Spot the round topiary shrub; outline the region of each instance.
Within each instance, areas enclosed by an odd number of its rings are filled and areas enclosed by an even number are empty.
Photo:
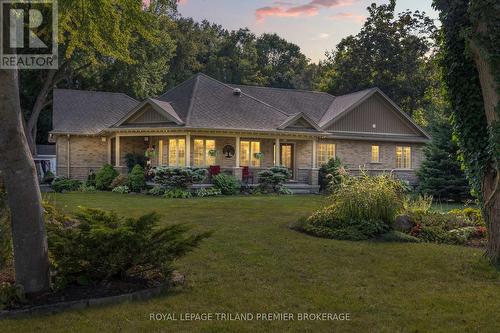
[[[111,185],[114,179],[118,176],[118,172],[110,165],[106,164],[97,172],[96,177],[96,187],[98,190],[105,191],[111,190]]]
[[[128,177],[128,186],[132,192],[139,192],[146,187],[146,183],[144,171],[143,167],[137,164],[133,168],[131,172]]]

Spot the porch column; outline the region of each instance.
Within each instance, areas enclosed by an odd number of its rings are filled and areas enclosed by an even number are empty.
[[[279,166],[280,164],[280,140],[281,139],[277,138],[275,140],[275,159],[274,164],[275,166]]]
[[[312,142],[313,147],[312,150],[312,168],[315,169],[317,168],[317,140],[315,137]]]
[[[317,140],[315,137],[312,142],[312,167],[310,171],[309,180],[309,184],[312,185],[317,186],[319,183],[319,171],[317,167]]]
[[[111,154],[112,149],[111,144],[111,138],[109,137],[107,137],[107,150],[108,156],[107,160],[108,164],[112,165]]]
[[[186,155],[186,161],[185,165],[188,167],[190,166],[191,154],[191,136],[189,132],[186,136],[186,147],[185,151]]]
[[[116,135],[115,140],[115,167],[120,167],[120,136],[118,135]]]
[[[238,168],[240,167],[240,136],[236,136],[235,141],[235,167]]]

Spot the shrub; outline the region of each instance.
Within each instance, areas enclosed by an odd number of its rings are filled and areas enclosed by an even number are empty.
[[[241,185],[240,183],[235,177],[221,173],[217,175],[212,178],[212,181],[215,187],[220,190],[222,194],[227,195],[234,195],[239,193],[240,191]]]
[[[44,175],[42,179],[42,183],[45,184],[51,184],[55,178],[55,176],[49,169]]]
[[[285,167],[281,166],[275,166],[267,170],[262,171],[258,173],[259,181],[259,187],[265,192],[271,192],[278,193],[279,189],[287,180],[291,178],[291,173],[289,169]]]
[[[278,187],[277,194],[280,195],[291,195],[293,194],[291,190],[287,187],[284,185],[282,185]]]
[[[143,167],[137,164],[133,168],[131,172],[128,177],[128,185],[131,191],[135,192],[139,192],[145,188],[146,188],[146,183],[144,171]]]
[[[217,188],[202,188],[196,191],[196,196],[199,197],[206,197],[217,196],[222,194],[221,190]]]
[[[191,192],[188,191],[183,189],[178,188],[174,188],[174,189],[167,190],[164,195],[165,198],[174,199],[184,199],[191,198],[192,196]]]
[[[208,173],[206,169],[199,168],[183,167],[168,168],[162,167],[158,167],[155,172],[155,176],[154,181],[160,185],[170,189],[181,189],[185,190],[194,183],[201,182],[207,177]]]
[[[0,284],[0,310],[7,308],[11,308],[24,301],[25,301],[24,290],[21,285],[14,285],[8,282],[4,282]]]
[[[149,158],[144,155],[145,154],[139,154],[129,153],[125,155],[125,159],[126,165],[128,169],[128,173],[129,171],[130,173],[135,165],[139,165],[144,169],[146,166],[149,159]]]
[[[90,193],[95,192],[98,190],[94,187],[96,186],[90,186],[86,184],[82,184],[79,189],[79,191],[85,193]]]
[[[120,186],[124,186],[127,185],[129,180],[128,175],[120,174],[119,175],[115,177],[110,186],[111,189],[113,189]]]
[[[47,224],[49,249],[55,262],[55,273],[61,283],[97,283],[112,279],[121,279],[151,273],[158,273],[167,278],[171,272],[173,261],[197,247],[201,240],[208,237],[208,233],[188,235],[189,227],[177,224],[164,227],[158,227],[160,216],[155,213],[150,213],[137,218],[123,218],[114,213],[96,209],[81,208],[75,217],[77,221],[67,226],[62,226],[58,224]]]
[[[64,192],[65,191],[78,191],[80,187],[82,184],[82,182],[78,180],[62,178],[56,178],[52,183],[51,187],[55,192],[60,193]]]
[[[321,166],[319,170],[319,179],[320,191],[325,192],[332,192],[336,190],[341,184],[343,179],[347,176],[347,172],[341,161],[338,157],[336,157],[331,159],[326,163]]]
[[[353,241],[366,240],[389,231],[389,227],[385,222],[378,220],[356,220],[354,219],[342,221],[330,215],[335,212],[329,208],[317,215],[314,215],[301,224],[300,229],[304,232],[319,237],[336,239],[341,240],[349,240]]]
[[[10,214],[8,209],[7,202],[6,194],[0,179],[0,268],[5,267],[11,261],[12,257],[12,240],[11,227]]]
[[[462,218],[468,221],[472,224],[479,226],[486,226],[484,219],[483,219],[481,210],[477,208],[472,208],[468,207],[461,210],[459,209],[454,209],[450,211],[449,212],[449,213]]]
[[[427,212],[431,209],[433,201],[433,197],[427,195],[421,196],[420,195],[414,199],[407,197],[403,200],[403,207],[404,211],[406,214],[410,214],[414,212]]]
[[[86,182],[86,186],[91,186],[96,187],[96,175],[94,171],[92,169],[88,174]]]
[[[130,189],[129,187],[125,185],[126,186],[119,186],[115,187],[112,191],[114,193],[125,194],[130,193]]]
[[[96,188],[99,190],[103,191],[112,190],[111,185],[114,179],[118,176],[118,172],[110,165],[106,164],[97,172],[96,177]]]
[[[149,195],[158,196],[163,196],[165,193],[165,188],[164,188],[160,186],[155,186],[149,190],[147,194]]]

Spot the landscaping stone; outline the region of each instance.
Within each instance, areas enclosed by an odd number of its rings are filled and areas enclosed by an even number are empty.
[[[414,226],[415,225],[411,220],[409,216],[405,215],[400,215],[398,216],[397,216],[395,221],[393,225],[394,230],[402,232],[405,232],[411,230]]]

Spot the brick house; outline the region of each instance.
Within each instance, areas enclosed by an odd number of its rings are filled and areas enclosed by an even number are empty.
[[[256,172],[274,165],[284,165],[292,171],[294,183],[309,184],[313,189],[318,183],[318,167],[336,155],[355,173],[362,169],[369,173],[392,172],[411,183],[416,183],[415,171],[421,165],[423,145],[431,138],[403,112],[378,87],[340,96],[317,92],[225,84],[203,74],[198,74],[160,96],[140,102],[124,94],[60,89],[54,90],[52,139],[56,142],[57,176],[84,179],[91,170],[96,170],[108,162],[121,172],[127,172],[125,157],[128,153],[139,154],[151,153],[151,166],[195,166],[200,167],[219,166],[222,172],[230,173],[239,178],[253,175],[250,181],[257,181]]]

